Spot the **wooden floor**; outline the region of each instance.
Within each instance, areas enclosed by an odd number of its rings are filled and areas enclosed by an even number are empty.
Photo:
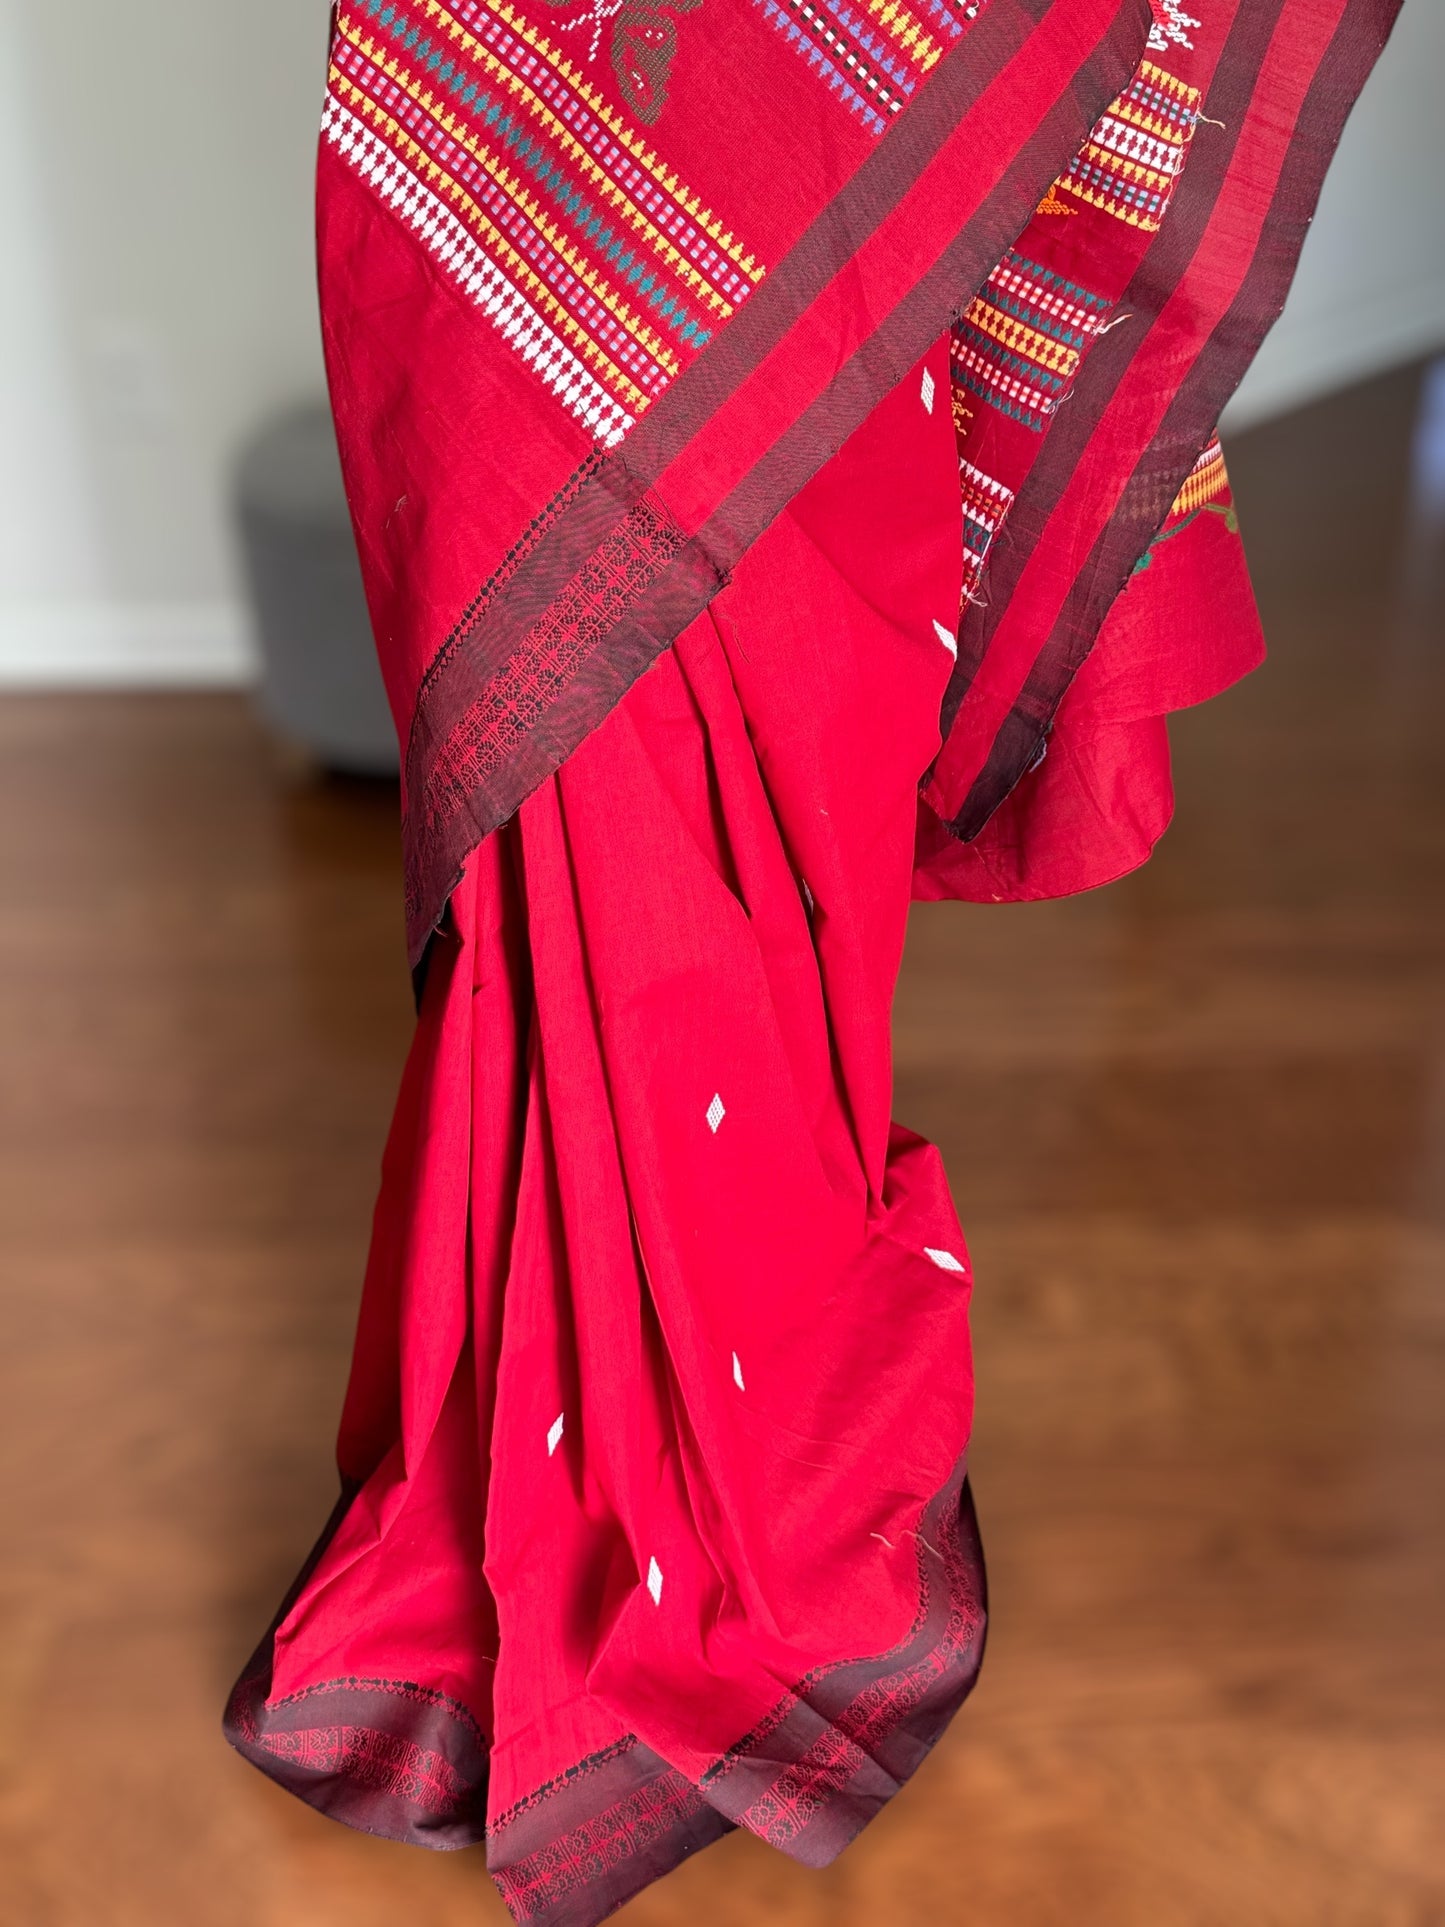
[[[1417,1927],[1445,1922],[1445,728],[1445,419],[1412,501],[1411,446],[1422,389],[1419,373],[1396,376],[1236,442],[1231,457],[1274,652],[1267,671],[1176,727],[1179,821],[1148,870],[1105,893],[1058,906],[920,909],[898,1005],[899,1116],[942,1142],[977,1260],[981,1409],[975,1471],[994,1583],[995,1633],[979,1693],[906,1795],[826,1874],[735,1836],[641,1898],[627,1927]],[[432,1856],[347,1834],[289,1799],[224,1749],[216,1728],[223,1692],[331,1504],[330,1454],[380,1145],[409,1026],[391,795],[287,778],[238,698],[150,696],[0,700],[0,1922],[5,1927],[451,1927],[503,1919],[477,1855]]]

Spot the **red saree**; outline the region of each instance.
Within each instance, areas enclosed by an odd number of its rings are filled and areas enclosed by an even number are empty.
[[[1259,660],[1260,640],[1213,422],[1280,303],[1337,132],[1395,11],[1387,0],[1219,0],[1205,21],[1141,0],[710,0],[516,8],[507,0],[354,0],[337,11],[321,173],[322,296],[335,408],[378,642],[404,744],[408,922],[421,1014],[388,1149],[339,1453],[344,1497],[227,1709],[232,1742],[283,1785],[350,1825],[440,1848],[478,1842],[516,1919],[587,1927],[695,1848],[741,1824],[810,1865],[830,1860],[911,1774],[975,1680],[984,1642],[984,1574],[965,1475],[971,1411],[967,1254],[935,1150],[890,1121],[889,1013],[910,895],[1009,899],[1089,888],[1144,860],[1171,808],[1164,714],[1215,692]]]

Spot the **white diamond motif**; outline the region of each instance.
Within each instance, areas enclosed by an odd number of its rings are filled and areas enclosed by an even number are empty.
[[[939,640],[954,658],[957,659],[957,639],[954,631],[936,618],[933,623],[934,630]]]
[[[563,1435],[564,1425],[564,1414],[559,1414],[550,1427],[547,1434],[547,1448],[549,1457],[554,1454]]]
[[[712,1133],[716,1133],[726,1114],[724,1105],[719,1094],[715,1094],[707,1108],[706,1120]]]
[[[925,1255],[940,1269],[956,1273],[964,1273],[965,1267],[956,1256],[947,1250],[925,1247]]]
[[[934,378],[930,370],[925,368],[922,379],[921,398],[926,411],[931,414],[933,410],[935,394],[935,383]]]
[[[646,1583],[649,1592],[655,1605],[660,1605],[663,1585],[663,1573],[654,1555],[650,1560]]]

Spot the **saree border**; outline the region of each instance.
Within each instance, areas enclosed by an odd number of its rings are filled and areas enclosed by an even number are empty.
[[[975,772],[950,768],[949,735],[999,638],[1024,620],[1012,602],[1036,549],[1054,539],[1052,523],[1105,416],[1122,396],[1154,386],[1146,342],[1120,328],[1096,343],[1075,384],[1068,413],[1054,425],[989,560],[988,596],[968,604],[960,628],[958,662],[945,697],[943,727],[946,743],[923,793],[954,837],[972,842],[1023,777],[1042,759],[1057,710],[1116,600],[1156,536],[1199,453],[1281,309],[1343,125],[1397,17],[1402,0],[1344,0],[1291,127],[1248,265],[1127,478],[1117,504],[1077,569],[1060,610]],[[1247,112],[1269,46],[1309,10],[1300,0],[1244,0],[1207,88],[1206,115],[1221,137],[1196,146],[1167,218],[1120,300],[1119,312],[1146,316],[1149,329],[1199,275],[1209,228],[1237,202],[1251,199],[1250,136],[1259,145],[1261,132]]]
[[[966,304],[1098,115],[1134,70],[1152,18],[1145,0],[992,0],[924,88],[705,353],[680,376],[617,449],[580,467],[442,645],[422,681],[406,750],[404,784],[408,949],[417,967],[471,849],[509,816],[607,715],[630,686],[722,587],[748,547]],[[884,236],[903,201],[939,165],[960,196],[952,239],[933,243],[889,313],[791,419],[779,423],[736,480],[714,491],[699,517],[673,507],[688,466],[706,468],[696,451],[725,410],[757,411],[760,370],[794,341],[841,271]],[[996,88],[1026,87],[1020,59],[1045,21],[1059,30],[1059,89],[1026,138],[998,159],[991,183],[972,185],[967,156],[971,117],[984,113]]]
[[[527,1927],[591,1927],[694,1853],[733,1830],[732,1823],[703,1797],[694,1784],[630,1733],[562,1773],[516,1803],[488,1829],[488,1866],[491,1877],[513,1918]]]
[[[592,1927],[641,1888],[723,1833],[741,1826],[806,1866],[827,1866],[900,1789],[926,1758],[978,1678],[986,1642],[988,1585],[970,1488],[962,1462],[925,1510],[916,1534],[920,1606],[904,1639],[879,1655],[814,1668],[756,1725],[693,1783],[631,1735],[548,1783],[496,1819],[488,1831],[488,1868],[519,1927]]]
[[[490,1750],[486,1734],[469,1710],[451,1696],[415,1681],[352,1675],[323,1680],[271,1702],[276,1635],[305,1589],[361,1488],[347,1481],[323,1529],[230,1694],[222,1722],[223,1736],[246,1760],[305,1803],[351,1828],[401,1842],[445,1850],[473,1846],[484,1838]]]
[[[826,1866],[921,1766],[977,1680],[987,1638],[987,1578],[970,1487],[962,1461],[924,1510],[915,1533],[919,1592],[914,1620],[900,1642],[872,1657],[832,1662],[811,1670],[695,1784],[630,1732],[563,1771],[484,1824],[490,1764],[487,1738],[470,1712],[449,1696],[413,1681],[348,1676],[319,1682],[269,1703],[275,1637],[356,1496],[348,1488],[229,1698],[224,1735],[242,1756],[304,1803],[357,1830],[438,1851],[486,1843],[488,1870],[521,1927],[590,1927],[701,1848],[741,1825],[805,1865]]]

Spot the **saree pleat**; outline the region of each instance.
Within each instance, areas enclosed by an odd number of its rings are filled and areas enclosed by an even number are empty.
[[[984,1634],[982,1572],[961,1480],[971,1417],[967,1253],[935,1150],[892,1123],[888,1017],[911,891],[919,773],[936,749],[938,707],[951,662],[932,625],[959,597],[955,444],[947,415],[917,422],[918,369],[756,549],[729,589],[465,871],[433,960],[386,1166],[340,1456],[353,1496],[232,1704],[232,1737],[303,1796],[372,1830],[443,1846],[487,1836],[490,1862],[518,1917],[582,1923],[724,1825],[745,1825],[812,1862],[828,1860],[910,1773],[975,1674]],[[613,1873],[558,1892],[557,1844],[602,1830]]]

